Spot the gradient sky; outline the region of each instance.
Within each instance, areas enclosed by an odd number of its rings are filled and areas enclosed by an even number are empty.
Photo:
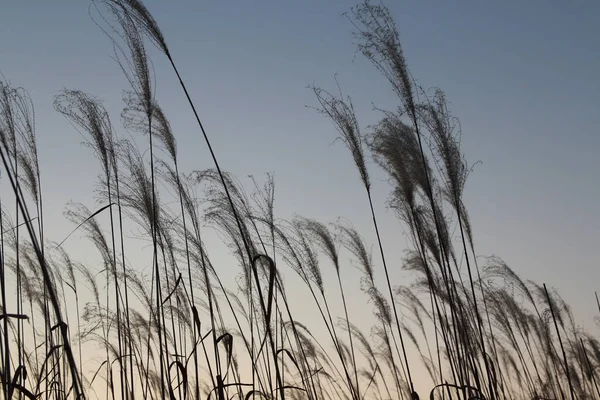
[[[465,202],[471,215],[478,254],[500,256],[524,278],[544,282],[560,290],[587,328],[591,329],[591,315],[597,315],[593,294],[599,289],[600,191],[598,156],[600,149],[600,44],[600,2],[518,1],[488,2],[424,2],[388,2],[400,32],[409,68],[420,85],[441,87],[446,93],[453,113],[462,120],[464,152],[470,162],[480,161],[466,186]],[[356,1],[236,1],[223,2],[147,0],[146,4],[158,21],[196,103],[223,167],[242,178],[251,173],[261,179],[265,171],[276,174],[276,211],[286,219],[297,213],[329,222],[343,216],[373,240],[366,199],[349,153],[335,138],[336,133],[329,121],[305,106],[317,103],[305,85],[314,83],[333,90],[336,72],[345,94],[352,95],[361,125],[366,128],[381,116],[372,107],[394,109],[399,102],[379,73],[354,49],[349,21],[343,15]],[[99,169],[89,150],[80,147],[80,137],[52,107],[53,96],[64,87],[81,89],[101,97],[114,114],[113,121],[119,127],[120,97],[126,83],[111,56],[111,44],[89,17],[87,0],[13,1],[3,3],[0,15],[0,71],[12,84],[27,87],[36,105],[37,126],[48,218],[54,240],[59,240],[70,228],[61,215],[67,200],[88,201]],[[152,51],[156,71],[158,99],[170,118],[178,140],[184,167],[188,170],[212,167],[184,99],[164,59]],[[373,164],[375,195],[383,226],[384,245],[399,258],[406,242],[402,228],[384,207],[389,187]]]

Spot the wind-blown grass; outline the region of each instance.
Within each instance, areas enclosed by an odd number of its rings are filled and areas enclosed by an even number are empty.
[[[313,86],[318,111],[332,122],[350,153],[366,193],[377,242],[378,257],[373,257],[361,233],[349,223],[328,223],[300,216],[288,221],[278,218],[275,207],[275,181],[270,174],[263,185],[252,178],[253,193],[247,194],[242,183],[222,168],[157,22],[140,0],[96,0],[102,28],[113,43],[117,61],[128,82],[121,119],[127,138],[97,98],[77,90],[66,90],[56,95],[54,106],[82,136],[100,163],[96,209],[72,202],[64,214],[75,229],[58,244],[46,238],[33,102],[26,91],[0,80],[0,149],[2,185],[11,188],[0,195],[0,290],[2,309],[0,327],[0,376],[3,398],[210,399],[419,399],[418,391],[432,399],[593,398],[599,396],[600,340],[577,325],[572,310],[554,289],[522,278],[498,257],[478,258],[475,248],[475,236],[463,196],[470,169],[461,148],[462,135],[458,119],[451,114],[443,92],[437,88],[431,96],[413,83],[393,19],[386,7],[365,1],[349,13],[359,51],[384,75],[399,98],[398,109],[382,112],[379,123],[361,130],[351,98]],[[202,138],[210,151],[213,168],[181,171],[176,136],[155,92],[153,65],[145,49],[152,42],[168,60],[197,121]],[[401,261],[386,257],[374,206],[368,159],[372,158],[389,178],[389,204],[412,243]],[[348,305],[347,270],[352,264],[360,269],[362,296],[373,305],[374,326],[366,326]],[[238,275],[231,280],[231,267],[216,263],[215,250],[206,244],[206,229],[215,229],[238,263]],[[295,318],[296,301],[285,290],[291,279],[301,282],[310,297],[303,306],[314,306],[314,320],[308,324]],[[74,234],[84,235],[97,251],[97,261],[85,264],[74,259],[66,249]],[[131,228],[150,250],[148,258],[129,257],[138,243],[126,234]],[[399,264],[413,281],[393,282],[390,270]],[[421,369],[428,375],[428,387],[415,378]],[[328,282],[325,268],[332,268],[336,282]],[[381,290],[377,277],[383,272],[385,287]],[[461,233],[458,241],[450,234],[456,228]]]

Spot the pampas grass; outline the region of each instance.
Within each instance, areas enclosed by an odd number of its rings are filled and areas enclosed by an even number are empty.
[[[442,90],[426,91],[414,84],[393,18],[385,6],[364,1],[348,13],[358,50],[381,72],[399,98],[396,111],[379,110],[380,121],[366,129],[360,126],[352,100],[337,87],[336,94],[312,85],[317,111],[330,120],[349,152],[366,195],[377,241],[377,257],[373,257],[363,234],[347,222],[330,223],[300,216],[287,221],[279,218],[275,205],[275,180],[268,174],[264,183],[252,176],[249,193],[242,182],[222,168],[156,19],[140,0],[94,0],[100,19],[98,24],[113,44],[116,60],[129,86],[124,91],[120,128],[98,98],[78,90],[64,90],[55,97],[54,107],[81,135],[100,163],[96,195],[99,207],[71,202],[64,213],[74,229],[57,244],[45,236],[40,155],[37,148],[34,103],[26,91],[0,80],[0,180],[9,189],[0,193],[0,378],[3,398],[56,399],[201,399],[417,399],[428,394],[430,399],[583,399],[599,397],[600,340],[577,324],[572,311],[556,290],[522,278],[498,257],[477,258],[474,232],[463,196],[471,169],[462,151],[460,121],[451,114]],[[177,136],[156,92],[155,77],[152,61],[145,48],[151,43],[169,61],[211,155],[213,168],[184,171],[180,166]],[[390,190],[388,205],[407,234],[410,246],[401,260],[386,257],[373,199],[370,159],[387,175]],[[66,249],[81,235],[95,248],[92,261],[80,262]],[[214,229],[236,263],[226,265],[206,236],[206,228]],[[350,305],[354,296],[370,302],[375,323],[371,326]],[[349,268],[355,266],[361,273],[359,294],[350,292]],[[393,282],[391,269],[400,267],[410,280]],[[306,289],[306,299],[290,296],[289,285]],[[312,321],[299,320],[298,305],[311,310]],[[383,289],[377,282],[382,268],[385,281]],[[142,242],[142,256],[133,256]]]

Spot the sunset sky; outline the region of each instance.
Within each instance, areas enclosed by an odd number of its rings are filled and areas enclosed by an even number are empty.
[[[477,253],[500,256],[523,277],[556,287],[573,307],[580,323],[593,330],[593,316],[598,315],[594,295],[600,281],[600,211],[600,169],[598,165],[600,146],[600,2],[519,1],[485,2],[471,0],[458,2],[386,2],[395,18],[411,73],[424,88],[439,87],[446,92],[453,114],[461,120],[464,153],[471,164],[479,161],[468,181],[464,199],[472,220]],[[335,91],[334,73],[346,95],[351,95],[364,132],[382,116],[375,108],[394,110],[400,103],[378,71],[355,49],[350,21],[342,15],[356,2],[343,0],[205,2],[194,0],[146,0],[146,4],[159,23],[203,120],[222,166],[251,187],[247,174],[262,180],[266,171],[275,173],[277,215],[286,219],[298,214],[328,222],[347,218],[374,244],[368,204],[350,154],[336,138],[337,132],[329,121],[309,107],[318,104],[307,86],[313,84]],[[0,13],[0,73],[13,85],[26,87],[35,102],[37,128],[48,232],[52,240],[60,241],[74,227],[61,215],[68,201],[82,201],[94,209],[92,196],[99,168],[89,149],[80,146],[81,137],[52,106],[53,97],[63,88],[77,88],[103,98],[120,133],[121,92],[128,86],[113,58],[111,44],[89,15],[98,16],[86,0],[8,1]],[[213,167],[180,87],[163,56],[150,48],[156,74],[157,97],[174,127],[185,171]],[[407,240],[405,230],[385,207],[390,188],[383,173],[369,160],[374,183],[374,198],[382,224],[384,245],[396,260],[394,277],[399,283],[407,275],[398,268]],[[363,294],[351,300],[363,313],[372,310]],[[359,272],[349,269],[347,279],[358,291]],[[326,278],[333,279],[333,269]]]

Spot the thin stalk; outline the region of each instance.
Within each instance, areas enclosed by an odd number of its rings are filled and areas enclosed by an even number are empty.
[[[131,399],[135,399],[135,389],[133,367],[134,360],[133,356],[134,352],[131,334],[130,311],[127,279],[128,274],[126,269],[125,250],[123,230],[123,223],[119,182],[118,170],[116,165],[114,169],[115,175],[115,185],[118,211],[119,233],[121,253],[121,260],[123,272],[123,279],[125,303],[125,316],[129,334],[125,336],[128,338],[125,348],[125,351],[129,353],[131,358],[129,366],[131,393],[130,392]],[[112,203],[109,199],[109,204],[113,204]]]
[[[17,314],[20,315],[23,313],[22,296],[22,285],[20,255],[19,215],[20,217],[18,202],[15,200],[15,249],[17,288],[16,287],[17,301]],[[17,322],[17,347],[18,363],[17,368],[23,365],[24,338],[23,323],[20,319]],[[15,175],[17,188],[20,188],[18,166],[19,168],[18,157],[17,141],[15,137],[14,144],[14,173]],[[19,384],[22,385],[22,374],[19,374]],[[22,393],[19,391],[19,399],[22,399]]]
[[[122,333],[120,296],[118,272],[117,271],[117,253],[115,233],[115,228],[112,204],[112,195],[110,173],[110,169],[107,169],[106,173],[109,208],[110,227],[111,231],[112,257],[113,267],[107,269],[107,310],[108,308],[108,286],[111,269],[113,270],[113,278],[115,282],[115,298],[117,321],[117,333],[119,357],[118,361],[119,365],[120,384],[121,394],[125,399],[129,399],[129,394],[125,387],[125,371],[127,368],[126,363],[124,366],[123,347],[123,338]]]
[[[358,376],[358,372],[356,363],[356,359],[353,342],[352,333],[350,326],[350,322],[348,314],[347,305],[344,292],[340,274],[338,270],[337,276],[343,305],[344,313],[348,331],[349,341],[352,358],[352,363],[354,371],[354,376],[356,384],[356,392],[358,395],[358,400],[361,398],[360,393]]]
[[[596,375],[587,353],[587,350],[583,341],[580,337],[580,341],[585,360],[586,360],[586,364],[588,368],[588,374],[593,383],[594,386],[598,395],[598,398],[600,398],[600,389],[596,379]]]
[[[555,328],[561,349],[563,358],[565,372],[567,376],[571,396],[571,400],[575,400],[575,397],[573,385],[570,374],[568,362],[561,336],[556,317],[553,305],[552,299],[551,299],[545,283],[543,285],[549,306],[552,316]]]
[[[172,338],[174,350],[175,357],[180,354],[178,346],[175,324],[175,319],[173,315],[172,296],[169,296],[168,299],[171,323],[171,327],[173,334]],[[165,244],[162,239],[160,248],[162,256],[162,261],[164,269],[164,273],[167,290],[167,293],[169,293],[171,289],[169,274],[167,266],[167,259],[165,251]],[[168,368],[169,363],[167,361],[167,375],[170,376],[169,374],[170,372]],[[161,301],[161,305],[164,311],[164,301]],[[179,376],[179,369],[176,369],[177,376]],[[166,332],[165,334],[165,347],[166,345]],[[168,381],[170,384],[170,377]]]
[[[4,225],[2,209],[2,202],[0,197],[0,266],[1,270],[0,277],[0,287],[2,299],[3,312],[8,314],[6,292],[5,256],[4,233]],[[10,377],[10,351],[8,333],[8,318],[3,318],[3,339],[4,349],[3,370],[6,377]],[[8,379],[3,379],[2,386],[3,386],[4,398],[8,399],[9,381]]]
[[[458,219],[462,242],[468,273],[470,284],[471,292],[473,299],[474,311],[476,315],[477,322],[480,339],[481,348],[484,355],[484,361],[489,387],[489,393],[492,397],[490,398],[494,399],[494,389],[492,386],[491,372],[488,364],[485,360],[486,349],[483,331],[483,326],[477,300],[469,257],[464,231],[462,218],[460,210],[461,205],[459,199],[455,198]],[[479,276],[479,271],[477,271],[477,272]]]
[[[29,236],[32,242],[33,247],[40,264],[40,268],[48,287],[48,296],[53,308],[61,336],[62,336],[64,349],[66,355],[70,366],[73,390],[75,397],[85,397],[79,377],[76,364],[70,344],[67,331],[67,326],[62,319],[62,315],[55,290],[50,279],[49,268],[45,260],[42,255],[41,249],[37,239],[35,233],[27,207],[24,201],[24,197],[20,188],[16,183],[16,178],[11,174],[8,161],[3,149],[0,146],[0,157],[9,178],[11,185],[19,206],[21,213],[24,217]]]
[[[191,268],[190,254],[188,236],[186,216],[183,199],[180,177],[177,159],[175,159],[174,162],[177,186],[183,225],[184,237],[186,260],[188,272],[188,277],[190,292],[191,305],[195,308],[195,299],[194,295]],[[192,340],[194,344],[193,358],[194,366],[195,388],[195,398],[199,398],[200,395],[199,390],[199,381],[198,358],[196,350],[195,352],[197,338],[199,333],[196,329],[196,324],[193,324]]]
[[[496,341],[494,336],[494,332],[492,328],[488,305],[486,299],[487,297],[484,292],[483,287],[483,282],[480,273],[480,269],[478,265],[477,259],[473,245],[471,248],[476,269],[479,285],[480,290],[483,301],[488,327],[490,334],[490,340],[492,344],[492,350],[494,354],[496,368],[498,369],[498,373],[501,373],[500,369],[501,367],[496,347]],[[495,386],[494,391],[495,396],[498,397],[498,388]]]
[[[395,302],[394,300],[392,288],[385,257],[382,243],[375,213],[370,189],[367,187],[367,195],[374,227],[376,234],[383,265],[386,278],[386,282],[391,302],[395,320],[398,332],[403,355],[409,382],[409,386],[411,393],[415,392],[411,373],[403,337],[400,325]]]
[[[445,345],[448,353],[449,362],[453,378],[456,382],[456,375],[454,363],[451,356],[453,353],[451,350],[451,345],[448,338],[448,333],[445,326],[449,324],[447,314],[444,307],[444,314],[443,314],[446,324],[444,325],[438,301],[438,290],[432,273],[430,268],[422,233],[422,228],[418,217],[413,205],[411,203],[410,208],[411,213],[415,226],[415,230],[418,243],[418,248],[424,264],[429,288],[432,299],[432,306],[435,305],[435,308],[433,316],[435,330],[435,313],[436,311],[440,322],[440,326]],[[438,361],[440,373],[440,384],[443,381],[440,354],[438,348]],[[437,328],[436,330],[436,344],[437,342]]]
[[[159,346],[160,383],[161,393],[161,397],[165,399],[165,362],[163,354],[166,354],[163,349],[162,327],[164,326],[164,317],[162,313],[162,305],[160,277],[158,257],[157,228],[157,214],[156,195],[155,182],[154,163],[153,144],[152,121],[151,114],[148,117],[148,128],[150,152],[152,199],[152,219],[151,228],[153,247],[153,261],[155,273],[155,281],[157,313],[157,326]],[[165,341],[164,347],[166,347],[166,336]]]
[[[340,361],[344,370],[349,388],[352,396],[354,399],[359,400],[359,391],[358,393],[355,386],[352,382],[348,368],[345,361],[343,357],[342,348],[339,343],[339,339],[335,329],[335,325],[332,318],[327,299],[324,293],[325,292],[321,292],[325,307],[326,312],[330,322],[331,328],[333,335],[334,344],[338,353],[340,357]]]
[[[271,325],[269,320],[270,316],[261,293],[261,289],[256,262],[261,258],[265,258],[268,262],[271,269],[271,273],[275,273],[275,266],[273,260],[266,255],[258,255],[253,258],[252,265],[257,290],[259,293],[260,306],[265,319],[265,327],[271,349],[273,355],[276,378],[278,386],[278,391],[281,392],[281,399],[285,400],[285,392],[278,361],[276,355],[276,351]]]

